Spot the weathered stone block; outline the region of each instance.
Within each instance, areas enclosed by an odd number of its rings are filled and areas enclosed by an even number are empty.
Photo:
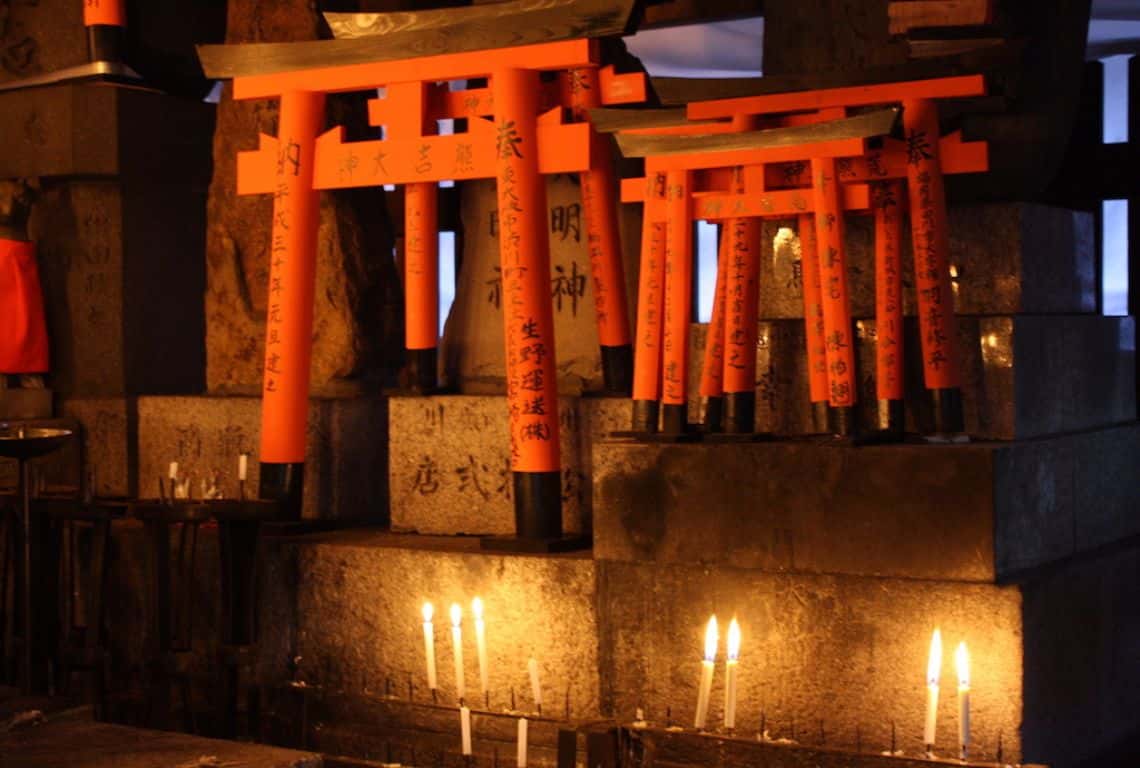
[[[1133,510],[1140,508],[1140,484],[1127,478],[1131,461],[1140,449],[1140,426],[1132,425],[1099,431],[1014,444],[851,446],[810,440],[740,445],[603,443],[595,447],[594,544],[597,558],[630,562],[707,563],[768,571],[831,573],[968,581],[992,581],[1140,533]]]
[[[261,399],[236,397],[144,397],[138,399],[139,449],[139,493],[150,498],[158,493],[158,478],[166,478],[169,462],[178,461],[181,476],[194,476],[194,494],[201,495],[200,482],[217,474],[220,487],[228,498],[236,497],[238,456],[244,451],[250,454],[246,492],[257,494],[260,461],[258,460]],[[378,397],[310,401],[306,454],[303,518],[386,520],[386,476],[382,469],[386,460],[387,442],[385,401]]]
[[[1079,313],[1095,311],[1095,247],[1092,214],[1025,203],[954,206],[949,213],[956,310],[959,314],[1000,315],[1026,313]],[[804,316],[796,221],[765,221],[760,280],[760,317],[770,319]],[[873,220],[867,215],[848,214],[846,239],[851,309],[855,317],[871,317],[875,313]],[[913,266],[909,230],[904,232],[902,253],[904,312],[914,315]]]
[[[52,391],[44,388],[15,388],[7,387],[0,383],[0,421],[19,419],[37,419],[50,418],[52,414]]]
[[[1025,438],[1127,422],[1136,418],[1135,377],[1135,322],[1132,317],[1068,316],[959,317],[959,343],[966,431],[976,438],[1005,440]],[[756,430],[779,434],[809,434],[815,431],[811,419],[803,323],[795,320],[761,321],[759,332],[756,383],[757,401]],[[912,318],[907,321],[904,358],[908,429],[930,431],[933,419],[923,381],[917,321]],[[876,335],[874,320],[857,321],[857,362],[860,374],[859,412],[862,424],[874,425],[877,405],[874,376]],[[690,421],[699,421],[701,413],[697,394],[707,326],[700,325],[691,336],[694,363],[689,371]]]
[[[399,397],[390,399],[389,433],[394,436],[389,467],[393,526],[397,530],[444,534],[507,534],[515,532],[512,478],[509,462],[508,415],[505,397],[459,395],[424,397]],[[593,442],[611,431],[627,427],[629,402],[618,398],[565,398],[560,398],[560,441],[563,470],[563,529],[568,532],[589,532]]]
[[[137,430],[137,404],[134,398],[72,398],[63,401],[61,407],[62,414],[77,421],[81,426],[84,465],[94,473],[95,483],[94,494],[102,497],[124,497],[137,495],[137,470],[138,439]],[[145,489],[148,495],[157,492],[157,487]]]

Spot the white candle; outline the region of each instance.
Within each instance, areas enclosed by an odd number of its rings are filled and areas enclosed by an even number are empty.
[[[737,684],[738,662],[741,639],[740,628],[735,616],[730,623],[727,636],[726,647],[724,725],[727,730],[734,730],[737,693]]]
[[[178,476],[179,466],[178,461],[172,461],[169,465],[168,474],[168,478],[172,481],[176,480]]]
[[[706,722],[718,642],[719,640],[716,618],[713,614],[706,627],[704,655],[699,686],[698,701],[694,723],[694,727],[698,729],[704,729]]]
[[[927,676],[927,687],[928,691],[925,723],[924,730],[924,743],[928,754],[932,753],[935,742],[939,691],[939,682],[942,659],[942,643],[940,630],[936,628],[933,633],[929,652]]]
[[[958,726],[960,753],[960,759],[965,762],[968,758],[968,747],[970,739],[970,710],[969,697],[970,693],[969,670],[969,659],[966,645],[964,641],[958,645],[955,656],[958,680],[958,693],[959,721]]]
[[[465,698],[465,685],[462,646],[462,633],[461,628],[462,614],[460,604],[452,603],[450,610],[452,625],[452,633],[456,688],[457,698],[461,704]]]
[[[517,741],[517,768],[527,768],[528,736],[528,720],[524,717],[518,718]]]
[[[542,698],[538,666],[538,661],[533,657],[528,660],[528,667],[533,699],[538,713],[541,714],[542,708]]]
[[[433,607],[430,602],[424,602],[422,613],[424,620],[423,626],[424,642],[428,687],[434,692],[437,688],[436,660],[434,646]]]
[[[481,691],[485,699],[488,695],[489,687],[487,651],[485,633],[485,626],[483,618],[483,605],[480,597],[475,597],[472,603],[472,610],[474,618],[480,679]]]
[[[461,733],[461,740],[462,754],[469,757],[472,753],[471,720],[469,708],[465,706],[460,706]]]
[[[247,481],[248,463],[248,454],[243,453],[239,455],[238,477],[239,481]]]

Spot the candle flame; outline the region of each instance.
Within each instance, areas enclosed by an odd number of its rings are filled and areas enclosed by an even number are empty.
[[[939,684],[940,672],[942,661],[942,642],[940,629],[936,628],[933,633],[930,647],[928,663],[927,678],[928,685],[936,686]]]
[[[963,640],[956,649],[955,658],[959,687],[968,688],[970,684],[969,679],[969,656],[966,644]]]
[[[450,616],[453,627],[461,627],[462,617],[462,609],[458,603],[453,603],[450,608]]]
[[[432,620],[434,612],[434,608],[430,602],[425,602],[422,609],[422,613],[425,623],[430,623]]]
[[[483,614],[483,604],[481,598],[475,597],[472,602],[472,612],[475,620],[482,620]]]
[[[704,656],[705,660],[711,662],[715,660],[719,638],[716,616],[712,615],[706,627]]]
[[[739,625],[737,620],[734,616],[729,625],[726,644],[726,653],[728,661],[734,661],[738,659],[739,655],[741,640],[741,634]]]

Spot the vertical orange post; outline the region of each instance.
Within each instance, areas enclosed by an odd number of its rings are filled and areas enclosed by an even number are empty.
[[[805,332],[810,397],[815,427],[822,432],[828,428],[828,415],[829,401],[826,338],[823,317],[820,271],[814,215],[801,213],[798,217],[798,234],[801,252],[801,270],[803,285]]]
[[[502,278],[511,454],[517,538],[528,540],[554,540],[562,536],[557,375],[545,187],[538,166],[536,114],[539,81],[535,70],[503,69],[493,73],[491,81],[497,131],[497,178],[500,250]]]
[[[323,93],[289,92],[282,95],[280,101],[270,259],[261,432],[260,497],[284,500],[296,517],[300,514],[312,345],[313,306],[319,214],[319,194],[313,188],[315,137],[323,126],[325,97]]]
[[[84,23],[87,31],[89,56],[90,61],[106,61],[117,62],[121,60],[123,47],[123,30],[126,24],[125,0],[83,0]]]
[[[633,409],[632,430],[639,432],[657,432],[661,392],[665,270],[666,226],[663,221],[654,221],[655,209],[664,205],[666,179],[663,173],[647,174],[641,243],[633,391]]]
[[[632,383],[632,348],[628,304],[617,215],[618,207],[614,160],[610,140],[592,133],[590,169],[579,175],[593,285],[595,307],[605,386],[609,393],[630,395]],[[580,68],[562,74],[563,87],[568,90],[569,102],[574,119],[588,122],[588,110],[601,105],[599,76],[596,68]]]
[[[439,306],[439,276],[437,186],[435,182],[419,182],[405,185],[405,346],[408,351],[412,384],[415,389],[426,392],[435,389],[437,381],[437,361]]]
[[[816,232],[820,265],[820,278],[830,404],[835,415],[834,431],[840,435],[851,435],[855,429],[855,406],[857,399],[857,385],[851,315],[849,301],[844,236],[845,227],[834,158],[812,158],[812,169]]]
[[[726,283],[731,253],[731,238],[726,230],[719,233],[718,258],[713,307],[707,330],[704,359],[698,393],[705,402],[704,425],[707,433],[723,432],[725,324]]]
[[[936,103],[927,99],[905,100],[903,107],[903,122],[908,159],[907,170],[916,290],[925,383],[934,400],[935,431],[942,434],[963,432],[964,428],[952,286],[949,269],[949,243],[945,194],[939,155],[939,123]]]
[[[691,172],[670,170],[666,174],[666,245],[664,295],[665,314],[663,332],[663,383],[662,404],[663,431],[668,434],[678,435],[687,431],[687,386],[689,335],[692,313],[692,266]]]
[[[728,219],[726,235],[732,240],[725,287],[725,350],[724,365],[725,431],[731,433],[743,434],[755,432],[755,400],[758,315],[759,270],[762,230],[762,221],[758,217]],[[738,167],[733,174],[732,192],[744,193],[743,169]]]
[[[898,181],[876,183],[872,189],[872,201],[875,229],[876,362],[876,386],[878,402],[878,429],[896,436],[902,436],[904,425],[903,326],[901,267],[901,228],[902,184]]]

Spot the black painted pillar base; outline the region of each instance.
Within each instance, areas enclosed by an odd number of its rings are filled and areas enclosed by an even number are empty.
[[[118,26],[110,25],[93,25],[87,27],[87,37],[89,58],[91,62],[103,61],[112,62],[119,62],[123,61],[124,39],[124,29]]]
[[[589,537],[580,535],[564,536],[562,528],[562,498],[561,473],[557,471],[541,472],[512,471],[513,481],[516,533],[513,537],[496,536],[482,538],[480,547],[485,550],[534,553],[567,551],[590,546]]]
[[[662,433],[666,435],[684,435],[689,431],[689,427],[687,417],[687,404],[663,404],[662,409]]]
[[[901,440],[905,429],[905,412],[904,401],[892,399],[880,399],[878,403],[876,427],[878,431],[892,435],[897,435]]]
[[[958,434],[965,432],[963,406],[960,388],[930,389],[934,420],[934,432],[939,435]]]
[[[633,368],[633,359],[632,344],[619,346],[600,346],[605,391],[609,394],[628,396],[632,393]]]
[[[711,434],[720,433],[724,431],[724,419],[725,401],[723,396],[710,396],[702,399],[704,399],[704,413],[703,426],[705,432]]]
[[[421,394],[430,393],[438,390],[437,374],[438,366],[438,351],[436,347],[427,349],[406,349],[406,355],[409,378],[409,386],[413,391]]]
[[[221,688],[222,710],[219,724],[223,737],[234,738],[239,734],[238,718],[243,688],[243,671],[251,667],[252,648],[256,640],[256,578],[258,543],[261,523],[256,520],[219,520],[219,542],[221,561],[221,597],[222,673]],[[254,698],[247,698],[248,725],[252,726],[257,711]]]
[[[279,520],[301,520],[302,514],[304,463],[268,463],[262,462],[260,468],[259,499],[279,502],[281,506]]]
[[[830,407],[827,401],[816,401],[811,403],[811,421],[814,432],[821,434],[827,433],[830,428],[831,419],[830,414]]]
[[[633,400],[631,431],[639,433],[656,433],[658,428],[660,405],[658,400]]]
[[[724,397],[725,405],[725,432],[732,434],[750,434],[755,432],[755,391],[725,393]]]
[[[858,431],[857,418],[857,412],[855,406],[841,406],[829,408],[829,431],[835,436],[844,438],[855,437]]]

